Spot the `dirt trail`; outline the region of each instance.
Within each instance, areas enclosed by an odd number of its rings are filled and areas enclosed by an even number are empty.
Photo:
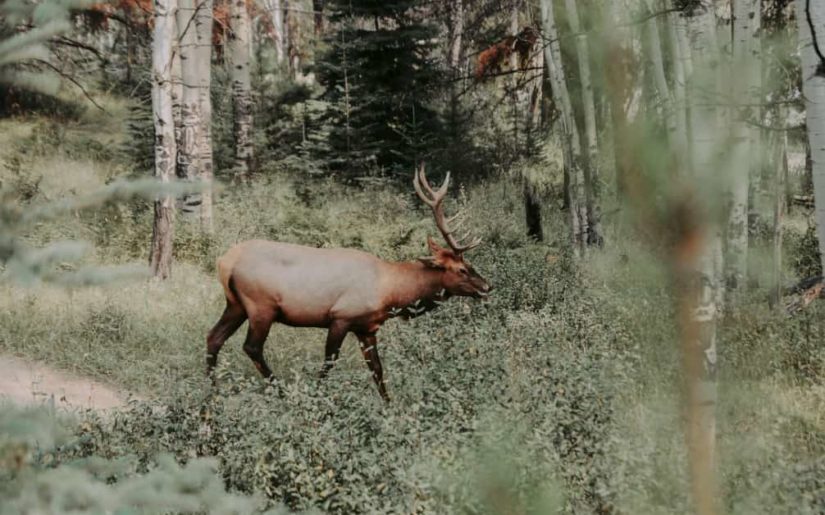
[[[53,369],[44,365],[14,357],[0,355],[0,400],[6,400],[18,404],[33,404],[54,402],[55,407],[70,410],[90,408],[100,410],[108,409],[124,405],[127,399],[127,395],[99,382]]]

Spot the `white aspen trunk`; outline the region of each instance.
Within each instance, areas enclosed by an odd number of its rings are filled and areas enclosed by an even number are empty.
[[[674,141],[677,137],[677,124],[669,85],[666,78],[662,52],[662,46],[658,22],[658,16],[653,16],[648,19],[645,24],[645,31],[647,36],[651,69],[659,100],[665,120],[670,141]],[[646,5],[651,14],[655,11],[656,7],[652,0],[647,0]]]
[[[686,92],[685,94],[686,61],[689,57],[689,49],[678,35],[679,30],[684,29],[684,19],[679,12],[670,12],[667,19],[668,35],[670,46],[673,78],[672,97],[672,105],[675,124],[675,132],[671,141],[672,148],[676,155],[678,162],[684,163],[685,170],[691,168],[687,162],[689,157],[688,150],[689,146],[688,137]],[[671,1],[671,8],[675,8],[675,0]]]
[[[825,71],[825,67],[814,45],[821,49],[825,46],[825,5],[818,1],[797,0],[797,17],[799,28],[799,45],[802,63],[802,78],[806,112],[807,134],[811,155],[815,205],[815,214],[819,247],[825,271]],[[811,30],[812,24],[816,40]]]
[[[688,33],[688,23],[687,16],[683,13],[679,15],[678,21],[675,25],[675,33],[679,43],[679,48],[686,50],[682,54],[682,59],[684,71],[687,78],[693,74],[693,62],[692,55],[690,51],[690,39]],[[672,8],[677,8],[680,2],[679,0],[673,0],[673,4]]]
[[[721,125],[729,120],[725,110],[717,108],[723,99],[724,76],[720,71],[724,59],[718,39],[718,31],[713,0],[698,0],[692,15],[688,20],[688,33],[692,57],[692,74],[689,80],[690,96],[691,151],[694,171],[701,184],[708,184],[718,176],[715,169],[720,141],[722,136]],[[724,301],[724,275],[722,226],[714,222],[712,227],[714,235],[709,241],[710,251],[713,255],[713,276],[712,285],[715,293],[716,311],[721,311]]]
[[[633,52],[631,47],[630,34],[626,18],[627,10],[622,1],[608,1],[609,15],[606,19],[605,61],[606,67],[605,74],[610,111],[612,145],[614,152],[614,177],[617,199],[622,200],[625,196],[628,177],[633,173],[631,169],[636,158],[628,152],[631,147],[628,113],[632,100],[634,83]],[[621,226],[622,216],[614,217],[617,233]]]
[[[285,45],[288,58],[288,67],[293,78],[298,76],[300,72],[300,57],[301,57],[299,45],[300,38],[298,20],[296,15],[291,11],[289,0],[283,0],[284,22]]]
[[[519,56],[515,51],[510,54],[510,69],[513,73],[510,74],[510,92],[512,109],[513,142],[517,149],[519,146],[519,126],[522,118],[523,106],[522,98],[524,91],[518,87],[518,74],[514,72],[519,69]],[[514,1],[511,8],[510,25],[510,33],[514,36],[519,33],[519,13],[520,1]]]
[[[565,78],[557,29],[554,16],[552,0],[540,0],[543,36],[550,41],[544,44],[545,60],[553,86],[553,92],[561,113],[561,122],[564,136],[565,162],[569,180],[569,211],[571,238],[575,255],[581,256],[585,249],[587,231],[587,222],[586,203],[584,197],[584,178],[581,163],[581,146],[576,122]]]
[[[598,146],[594,98],[589,59],[590,54],[587,36],[581,29],[576,0],[565,0],[571,30],[575,36],[579,74],[581,84],[587,153],[587,157],[584,169],[584,182],[588,232],[587,237],[587,244],[599,246],[603,245],[603,238],[601,225],[600,188],[600,182]]]
[[[278,64],[283,64],[286,54],[286,43],[284,17],[284,13],[282,4],[282,0],[264,0],[264,5],[270,16],[273,29],[272,37],[274,41],[276,56],[276,60]]]
[[[152,56],[152,103],[155,139],[155,175],[161,182],[168,183],[174,178],[176,163],[176,147],[173,108],[172,59],[174,44],[176,38],[175,23],[176,0],[154,0],[154,22]],[[150,257],[150,267],[154,278],[165,279],[171,275],[174,213],[174,200],[171,195],[165,194],[154,203],[154,215]]]
[[[253,154],[252,135],[252,102],[250,72],[249,40],[251,35],[250,28],[250,20],[246,0],[230,0],[231,28],[230,42],[233,107],[234,122],[233,126],[235,149],[235,164],[234,177],[237,182],[244,182],[248,180]]]
[[[448,61],[450,82],[449,117],[449,132],[452,143],[449,154],[451,168],[455,170],[461,158],[459,150],[461,135],[460,110],[460,98],[462,87],[460,79],[463,74],[463,58],[464,54],[463,43],[464,21],[465,17],[464,8],[464,0],[451,0],[448,9],[447,27],[448,33],[447,57]]]
[[[737,109],[732,125],[732,178],[730,190],[729,214],[727,228],[726,283],[731,290],[744,287],[746,282],[748,250],[748,198],[750,173],[758,161],[753,157],[757,150],[754,139],[756,131],[748,125],[745,115],[752,107]],[[759,0],[733,0],[733,57],[732,74],[730,82],[733,102],[751,104],[756,102],[760,73],[756,56],[761,50],[759,31],[761,14]]]
[[[716,322],[720,305],[719,292],[721,237],[718,225],[710,219],[704,229],[702,248],[694,275],[699,282],[695,290],[696,299],[689,334],[683,335],[686,340],[683,351],[686,365],[686,383],[688,406],[687,440],[694,499],[699,514],[716,513],[715,454],[716,404],[717,400],[716,370],[717,364]],[[716,34],[716,21],[711,2],[705,0],[695,8],[688,20],[694,59],[692,75],[689,79],[690,116],[694,179],[699,187],[712,183],[718,172],[719,118],[718,109],[713,105],[721,99],[717,92],[720,55]],[[705,217],[712,213],[712,206],[704,206]]]
[[[174,125],[174,135],[176,144],[175,175],[179,177],[182,173],[180,166],[180,141],[183,129],[182,116],[183,89],[182,66],[180,39],[178,33],[178,23],[176,18],[175,27],[175,34],[173,38],[173,45],[171,70],[172,92],[172,105]],[[178,0],[175,16],[179,16],[180,10],[180,3]]]
[[[213,231],[212,210],[213,154],[212,145],[211,121],[212,115],[211,92],[212,33],[213,25],[213,0],[200,0],[195,15],[195,24],[197,41],[196,54],[196,73],[200,114],[197,148],[199,169],[198,178],[202,183],[200,213],[201,229],[209,234]]]
[[[199,7],[194,0],[178,0],[177,21],[177,35],[181,66],[181,76],[182,82],[180,108],[180,127],[177,135],[177,176],[190,182],[197,178],[199,171],[199,163],[198,146],[200,126],[200,97],[197,76],[197,40],[195,14]],[[181,213],[188,218],[197,215],[201,198],[193,193],[182,196],[179,206]]]
[[[775,309],[781,309],[782,287],[782,244],[783,234],[782,225],[785,208],[785,183],[788,172],[788,157],[787,153],[788,143],[787,131],[783,130],[778,133],[777,140],[774,145],[774,158],[770,161],[774,172],[773,196],[774,200],[773,227],[773,284],[772,301]],[[779,127],[785,127],[787,119],[787,107],[781,105],[778,109],[778,123]]]

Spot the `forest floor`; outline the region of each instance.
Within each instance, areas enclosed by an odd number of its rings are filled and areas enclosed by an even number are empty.
[[[23,405],[32,404],[53,403],[55,407],[71,410],[82,409],[104,410],[125,405],[128,395],[112,387],[95,380],[57,370],[42,364],[6,355],[0,355],[0,399]]]

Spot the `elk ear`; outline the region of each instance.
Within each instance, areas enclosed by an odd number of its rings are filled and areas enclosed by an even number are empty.
[[[448,250],[438,245],[432,237],[428,236],[427,241],[428,247],[430,251],[433,256],[440,256],[448,252]]]
[[[419,261],[430,267],[437,268],[443,268],[446,266],[447,258],[451,253],[451,251],[438,245],[431,237],[428,237],[427,243],[431,254],[430,256],[419,258]]]

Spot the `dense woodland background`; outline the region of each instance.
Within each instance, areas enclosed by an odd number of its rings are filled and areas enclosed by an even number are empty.
[[[113,384],[137,395],[127,406],[113,413],[0,404],[0,513],[286,512],[291,510],[342,513],[825,513],[825,308],[821,305],[825,210],[825,4],[817,0],[127,0],[104,4],[72,0],[5,0],[0,6],[0,352],[35,359]],[[204,379],[204,337],[223,307],[214,260],[235,242],[251,238],[363,249],[391,261],[422,257],[433,222],[411,188],[413,169],[424,162],[434,183],[449,170],[454,178],[450,206],[485,243],[467,258],[496,288],[488,303],[456,298],[424,317],[387,323],[381,333],[392,404],[377,396],[354,342],[345,343],[342,364],[321,382],[322,331],[274,327],[265,351],[282,388],[262,383],[234,337],[224,349],[217,388]]]

